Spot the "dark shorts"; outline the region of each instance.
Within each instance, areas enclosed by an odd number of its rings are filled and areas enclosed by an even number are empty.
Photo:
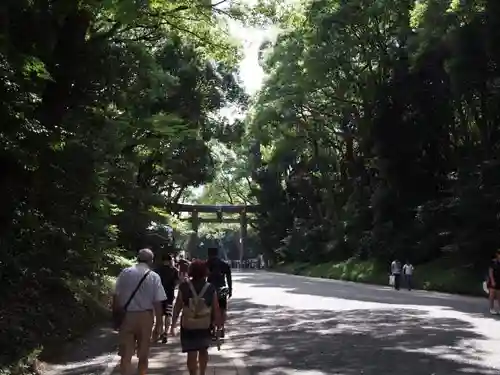
[[[225,296],[219,296],[218,299],[219,307],[223,310],[227,310],[227,297]]]
[[[492,286],[492,284],[488,278],[488,280],[487,285],[488,289],[498,291],[500,291],[500,280],[495,280],[495,287]]]
[[[167,292],[167,299],[163,301],[162,302],[163,315],[168,316],[172,316],[173,303],[175,298],[175,296],[173,292]]]

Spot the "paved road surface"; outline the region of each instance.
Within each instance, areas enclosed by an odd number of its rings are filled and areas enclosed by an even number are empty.
[[[407,375],[500,374],[500,320],[486,314],[487,300],[415,291],[396,291],[383,287],[258,272],[235,272],[234,296],[230,304],[230,323],[228,337],[221,351],[212,350],[214,362],[208,375],[270,375],[293,374],[318,375],[327,374],[350,375]],[[178,353],[178,344],[174,342],[166,346],[158,346],[153,349],[150,375],[185,373],[183,356]],[[65,375],[98,373],[95,365],[92,371],[63,371]]]
[[[226,348],[233,355],[238,355],[245,361],[248,371],[253,375],[267,375],[297,373],[311,374],[370,375],[404,374],[409,375],[500,374],[500,321],[485,314],[487,306],[486,300],[415,291],[396,291],[383,287],[308,278],[279,274],[257,273],[237,273],[234,297],[231,307],[231,339]]]

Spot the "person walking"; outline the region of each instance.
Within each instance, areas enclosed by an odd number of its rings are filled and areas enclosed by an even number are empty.
[[[140,249],[137,258],[138,263],[121,271],[117,279],[113,299],[113,311],[123,310],[124,315],[119,327],[119,341],[120,369],[121,375],[131,375],[133,371],[131,361],[137,345],[138,369],[138,375],[145,375],[147,371],[150,345],[155,316],[156,314],[156,324],[154,330],[157,337],[161,331],[161,325],[163,312],[162,303],[167,297],[158,274],[151,270],[154,258],[153,252],[149,249]]]
[[[162,306],[164,323],[164,330],[160,337],[163,343],[167,343],[169,330],[171,321],[172,311],[175,295],[175,289],[179,282],[179,273],[173,264],[173,257],[169,254],[163,255],[163,264],[159,266],[156,270],[161,279],[162,284],[166,294],[166,300],[162,302]]]
[[[391,264],[391,273],[394,278],[394,287],[395,291],[400,289],[401,275],[401,264],[399,260],[395,259]]]
[[[494,315],[499,315],[499,310],[495,309],[495,299],[500,308],[500,249],[496,251],[496,256],[492,261],[489,268],[488,275],[488,280],[487,284],[489,291],[489,295],[490,313]]]
[[[181,256],[179,259],[178,264],[179,276],[182,281],[188,277],[188,272],[189,264],[190,264],[188,260]]]
[[[208,259],[206,263],[208,274],[207,280],[216,290],[218,298],[218,303],[221,313],[222,323],[221,332],[221,337],[225,337],[225,329],[224,327],[227,316],[228,299],[232,297],[232,274],[231,269],[227,263],[218,256],[218,248],[214,247],[210,247],[208,250]]]
[[[412,290],[413,280],[412,280],[414,269],[413,265],[407,260],[404,266],[403,267],[403,273],[405,281],[405,286],[406,284],[408,291]]]
[[[221,320],[221,315],[216,291],[215,287],[206,281],[207,273],[207,267],[205,262],[201,260],[193,260],[190,265],[189,272],[190,278],[180,284],[178,294],[174,305],[171,329],[171,335],[175,336],[177,320],[182,311],[180,337],[182,352],[187,354],[187,367],[190,375],[205,375],[208,362],[208,349],[211,345],[212,339],[211,329],[213,324],[220,328]]]

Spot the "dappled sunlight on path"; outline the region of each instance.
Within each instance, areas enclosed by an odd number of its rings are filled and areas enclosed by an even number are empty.
[[[231,301],[231,352],[243,358],[253,373],[266,373],[277,368],[338,374],[398,374],[402,372],[409,374],[451,374],[455,373],[498,374],[500,363],[497,354],[500,341],[500,322],[484,314],[486,304],[481,300],[468,300],[422,297],[381,287],[347,283],[302,282],[301,278],[255,272],[235,275],[238,288],[234,295],[245,297]]]
[[[333,282],[262,272],[234,272],[234,298],[230,300],[228,335],[220,352],[211,348],[211,364],[207,375],[277,375],[285,374],[320,375],[332,374],[341,375],[450,375],[457,374],[498,375],[500,371],[500,320],[487,315],[487,300],[434,293],[397,291],[384,287],[342,282]],[[116,352],[104,350],[98,346],[117,338],[110,335],[109,329],[96,330],[94,340],[75,354],[67,357],[67,362],[54,366],[48,375],[85,375],[90,374],[109,375],[109,362]],[[186,374],[185,355],[181,353],[177,336],[166,345],[155,345],[151,352],[150,375],[170,374],[175,375]]]

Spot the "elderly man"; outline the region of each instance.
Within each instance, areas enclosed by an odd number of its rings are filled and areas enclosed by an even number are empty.
[[[113,302],[116,306],[127,306],[125,316],[119,331],[119,353],[121,357],[120,370],[122,375],[128,375],[132,373],[131,361],[137,343],[138,371],[139,375],[145,375],[147,370],[150,344],[155,315],[156,319],[155,334],[158,335],[161,331],[162,313],[162,301],[167,299],[159,274],[151,270],[154,258],[153,252],[149,249],[141,249],[137,255],[138,264],[123,270],[117,278],[116,287]]]

